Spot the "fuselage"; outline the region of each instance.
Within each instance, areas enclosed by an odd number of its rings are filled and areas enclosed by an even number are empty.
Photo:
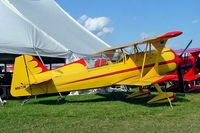
[[[138,81],[141,75],[142,65],[144,61],[144,54],[143,52],[131,55],[125,55],[127,56],[117,63],[109,63],[103,66],[94,68],[87,68],[86,64],[83,59],[64,66],[56,69],[39,74],[41,76],[47,76],[51,75],[52,77],[52,85],[49,85],[47,89],[48,93],[62,92],[69,91],[88,89],[95,88],[99,88],[107,86],[115,85],[117,83],[132,77],[134,77],[138,78]],[[162,53],[160,57],[159,58],[159,74],[161,75],[169,73],[175,70],[177,66],[176,57],[175,53],[170,49],[166,48]],[[155,60],[157,55],[156,52],[148,52],[146,58],[146,60],[144,64],[144,70],[143,75],[145,75],[155,64]]]
[[[30,58],[28,62],[27,62],[31,67],[34,71],[28,73],[25,71],[31,68],[26,68],[26,62],[24,65],[20,65],[23,63],[23,57],[18,58],[17,63],[16,61],[14,75],[11,88],[11,94],[14,96],[26,96],[44,94],[62,92],[66,92],[78,90],[81,90],[97,88],[101,88],[118,84],[123,84],[123,81],[134,77],[134,81],[140,81],[141,77],[145,76],[156,64],[158,61],[158,69],[159,75],[165,75],[175,70],[177,66],[177,56],[171,49],[165,48],[164,49],[159,57],[158,56],[157,52],[153,51],[146,52],[140,52],[133,54],[129,55],[123,54],[124,56],[120,60],[113,62],[109,61],[102,66],[97,67],[93,68],[88,68],[84,60],[84,59],[79,60],[63,66],[53,70],[45,71],[41,71],[42,69],[38,67],[38,63]],[[146,58],[143,57],[146,56]]]

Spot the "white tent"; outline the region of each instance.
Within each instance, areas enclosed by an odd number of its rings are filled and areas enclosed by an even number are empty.
[[[38,54],[42,56],[55,57],[69,58],[73,55],[80,54],[91,54],[97,51],[105,49],[110,47],[110,46],[87,30],[77,22],[68,14],[53,0],[0,0],[0,53],[26,54],[30,54],[34,55]]]

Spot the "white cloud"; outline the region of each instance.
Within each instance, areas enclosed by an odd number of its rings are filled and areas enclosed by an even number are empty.
[[[88,16],[84,14],[84,15],[81,16],[78,20],[78,22],[82,23],[88,19]]]
[[[85,22],[84,26],[89,30],[92,31],[96,31],[102,29],[108,24],[109,20],[108,18],[104,17],[100,17],[96,18],[88,18]]]
[[[87,15],[83,15],[78,19],[79,23],[80,23],[90,31],[94,33],[95,34],[100,37],[106,34],[111,33],[113,32],[114,28],[109,26],[110,20],[108,17],[99,17],[93,18],[87,16]]]
[[[192,23],[195,24],[200,23],[200,20],[193,20]]]
[[[101,37],[102,36],[108,33],[112,33],[114,29],[111,27],[104,27],[102,30],[97,33],[96,34],[96,35]]]

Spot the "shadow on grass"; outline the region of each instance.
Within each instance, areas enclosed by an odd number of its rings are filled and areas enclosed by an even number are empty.
[[[64,99],[59,101],[57,100],[41,100],[37,102],[32,103],[34,104],[38,104],[51,105],[61,105],[67,103],[67,100]]]
[[[114,93],[99,94],[95,94],[102,97],[94,99],[75,100],[64,100],[59,102],[56,100],[52,100],[48,99],[44,100],[40,100],[38,101],[33,103],[33,104],[37,104],[54,105],[58,105],[68,103],[88,103],[105,102],[116,101],[120,101],[131,104],[141,105],[149,107],[157,107],[169,105],[169,103],[156,104],[152,104],[146,103],[155,96],[155,94],[151,94],[151,95],[145,98],[137,99],[129,99],[125,98],[131,93],[119,92],[112,92]],[[183,97],[184,95],[180,93],[180,94],[178,93],[175,101],[173,101],[173,106],[176,106],[175,102],[189,102],[189,100]]]
[[[130,93],[112,93],[108,94],[97,94],[100,95],[108,99],[112,100],[121,101],[131,104],[141,105],[149,107],[157,107],[169,105],[169,103],[161,103],[155,104],[157,103],[151,104],[147,103],[149,100],[156,96],[156,94],[152,94],[147,97],[143,98],[136,99],[134,98],[129,98],[131,99],[126,98]],[[178,93],[176,99],[172,102],[173,106],[177,106],[176,105],[175,103],[180,102],[189,102],[189,100],[183,97],[185,95],[179,94]]]

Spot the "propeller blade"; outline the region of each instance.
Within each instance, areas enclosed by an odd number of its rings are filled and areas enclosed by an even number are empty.
[[[199,70],[200,68],[200,57],[199,57],[196,63],[196,66]]]
[[[180,91],[183,92],[185,91],[184,84],[183,75],[182,71],[182,67],[180,63],[177,68],[177,73],[178,77],[179,87]]]
[[[177,69],[178,80],[179,84],[179,88],[181,92],[184,92],[185,90],[183,76],[181,63],[179,63]],[[182,58],[182,56],[191,44],[192,43],[192,39],[187,45],[183,51],[179,56],[179,58]]]
[[[192,42],[192,40],[191,40],[183,51],[179,56],[181,59],[182,56],[191,44]]]

